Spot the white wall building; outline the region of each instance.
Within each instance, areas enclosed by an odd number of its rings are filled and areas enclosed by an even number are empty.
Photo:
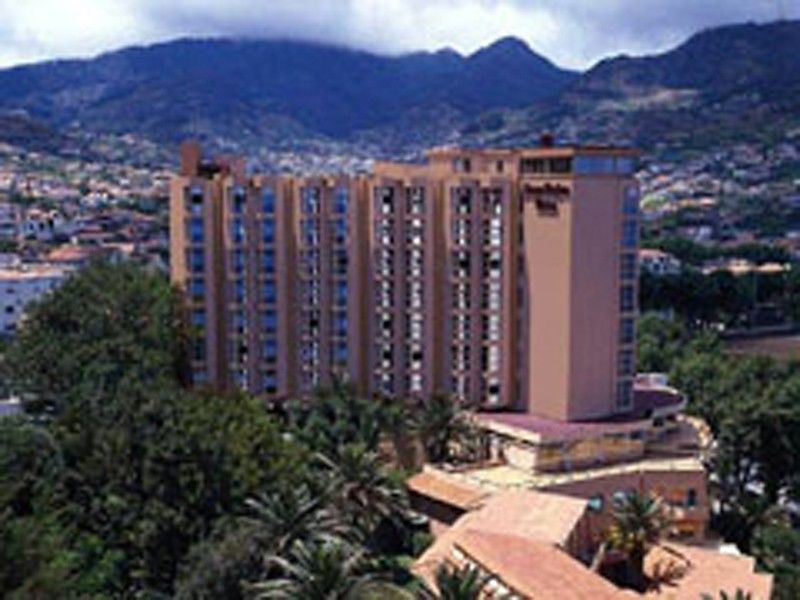
[[[21,212],[18,205],[7,203],[0,203],[0,240],[15,240],[19,233],[21,217]]]
[[[14,334],[21,319],[30,303],[37,300],[61,284],[68,271],[62,268],[47,266],[30,266],[13,268],[0,268],[0,336],[8,336]]]
[[[641,271],[656,275],[674,275],[680,273],[681,267],[681,262],[671,254],[655,249],[641,249],[639,252],[639,262]]]

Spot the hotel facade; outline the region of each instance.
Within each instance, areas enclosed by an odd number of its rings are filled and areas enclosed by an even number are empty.
[[[371,174],[362,176],[306,177],[250,175],[240,159],[204,159],[197,144],[183,145],[180,173],[172,179],[170,212],[172,280],[186,292],[191,322],[199,333],[192,353],[194,381],[221,389],[240,388],[273,401],[305,395],[336,380],[350,381],[360,394],[425,399],[434,394],[452,394],[483,409],[512,411],[565,422],[619,418],[635,410],[634,388],[639,189],[633,176],[635,157],[632,151],[603,147],[542,147],[513,150],[431,150],[424,164],[376,163]]]

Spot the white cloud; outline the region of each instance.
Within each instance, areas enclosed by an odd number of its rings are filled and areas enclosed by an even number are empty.
[[[500,37],[513,34],[526,40],[533,48],[562,65],[581,68],[608,54],[653,52],[672,46],[700,28],[730,22],[773,19],[779,15],[780,0],[576,0],[0,0],[0,64],[60,57],[85,56],[134,43],[143,43],[190,35],[228,35],[282,37],[324,41],[391,53],[448,46],[467,53]],[[800,18],[800,4],[783,0],[784,17]]]

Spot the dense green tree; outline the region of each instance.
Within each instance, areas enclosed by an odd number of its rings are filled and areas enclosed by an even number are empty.
[[[189,338],[178,295],[161,276],[131,264],[115,265],[99,262],[71,276],[57,289],[27,311],[26,318],[14,342],[8,350],[6,360],[14,388],[21,393],[28,412],[60,415],[66,411],[83,411],[87,405],[111,396],[122,383],[146,385],[150,382],[183,383],[187,377],[187,342]]]
[[[381,399],[367,399],[359,397],[351,387],[337,382],[332,388],[319,390],[310,401],[294,401],[288,404],[286,411],[288,419],[289,431],[301,442],[310,448],[327,456],[335,456],[340,446],[350,444],[363,444],[368,450],[376,451],[385,435],[397,428],[404,417],[402,405],[385,401]]]
[[[753,552],[761,567],[775,575],[773,599],[778,600],[794,600],[800,597],[800,533],[784,523],[778,523],[758,529],[753,542]]]
[[[423,445],[427,459],[432,462],[441,462],[449,460],[475,460],[481,452],[481,441],[476,428],[472,426],[468,409],[452,397],[441,395],[435,395],[418,407],[413,425]]]
[[[403,520],[408,510],[408,498],[401,482],[391,477],[377,453],[370,451],[362,444],[349,444],[340,447],[334,457],[319,456],[322,466],[331,478],[332,500],[338,511],[355,531],[359,531],[365,540],[369,540],[376,529],[384,520]]]

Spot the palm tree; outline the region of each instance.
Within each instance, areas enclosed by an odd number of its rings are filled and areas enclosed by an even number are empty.
[[[613,515],[614,521],[608,532],[608,540],[611,546],[626,553],[628,560],[628,584],[638,591],[644,591],[646,587],[646,580],[644,572],[644,560],[648,550],[663,537],[671,525],[660,499],[633,492],[622,497],[615,507]]]
[[[362,444],[350,444],[339,448],[334,458],[320,456],[319,460],[324,468],[330,473],[333,497],[333,501],[341,511],[342,515],[366,536],[370,535],[382,520],[402,519],[408,512],[408,501],[403,486],[389,477],[377,453],[369,450]]]
[[[329,491],[313,493],[306,484],[246,500],[251,514],[241,519],[242,525],[255,533],[269,553],[283,554],[298,540],[314,540],[329,537],[346,536],[348,529],[335,512],[328,507]]]
[[[453,398],[440,395],[436,395],[423,405],[415,426],[424,446],[428,461],[441,462],[454,458],[453,454],[454,446],[469,450],[475,440],[476,434],[470,424],[466,414],[458,401]]]
[[[752,593],[746,592],[738,588],[735,593],[729,594],[724,591],[720,591],[719,595],[717,600],[752,600]],[[705,594],[702,596],[702,600],[715,600],[714,596],[710,594]]]
[[[392,588],[389,584],[383,583],[363,550],[340,540],[331,539],[318,543],[296,542],[286,557],[275,555],[268,557],[268,564],[281,572],[279,577],[258,583],[251,586],[256,598],[278,600],[362,600],[370,597],[379,598],[381,586]]]
[[[435,573],[435,591],[425,587],[421,595],[424,600],[480,600],[490,578],[481,573],[478,569],[470,565],[466,565],[457,568],[442,563]]]

